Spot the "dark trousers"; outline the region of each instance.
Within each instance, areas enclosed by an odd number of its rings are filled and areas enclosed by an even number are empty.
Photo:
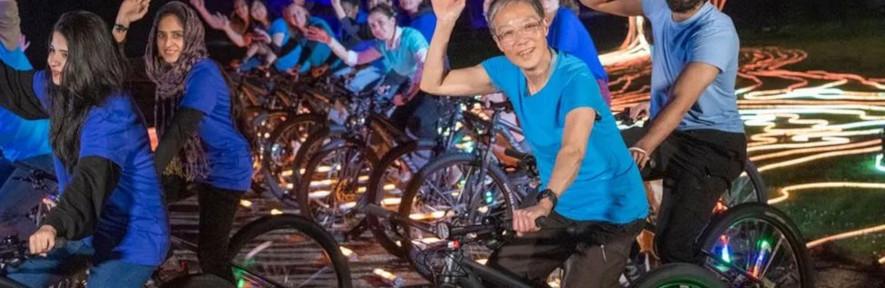
[[[396,108],[390,118],[391,122],[399,128],[413,135],[419,139],[435,139],[438,134],[437,129],[440,113],[441,105],[435,97],[419,92],[414,98],[404,105]]]
[[[234,278],[229,263],[231,255],[227,254],[230,234],[239,202],[245,192],[220,188],[203,183],[188,183],[183,178],[166,176],[163,180],[164,187],[167,197],[167,203],[172,203],[190,196],[194,192],[198,193],[198,201],[200,217],[199,227],[198,248],[197,252],[200,265],[203,272],[213,274],[233,282]]]
[[[663,194],[661,206],[658,212],[655,235],[656,251],[664,262],[681,262],[696,263],[702,260],[697,240],[711,219],[716,202],[743,170],[746,157],[746,139],[743,133],[731,133],[715,130],[674,131],[652,155],[652,164],[643,169],[642,174],[645,180],[663,179]],[[628,147],[637,141],[646,133],[643,129],[637,130],[625,130],[622,134]]]
[[[575,227],[578,234],[559,228],[547,228],[512,239],[494,252],[489,259],[488,265],[515,277],[529,281],[534,287],[547,287],[546,280],[552,271],[565,265],[568,260],[569,265],[563,279],[564,287],[619,287],[619,278],[624,269],[632,245],[642,226],[643,219],[624,225],[587,221],[573,221],[553,212],[547,220],[551,227]]]

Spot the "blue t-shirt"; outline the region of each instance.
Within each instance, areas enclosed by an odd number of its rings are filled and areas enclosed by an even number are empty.
[[[417,15],[410,19],[408,26],[420,32],[424,37],[428,44],[431,40],[436,26],[437,18],[431,9],[424,9],[419,11]]]
[[[549,46],[561,52],[572,54],[585,62],[592,73],[595,79],[608,81],[608,77],[599,59],[597,50],[593,41],[589,33],[583,24],[573,12],[567,8],[563,7],[558,10],[553,22],[550,26],[547,37]]]
[[[249,144],[241,133],[235,128],[231,113],[231,97],[230,90],[216,64],[206,58],[193,65],[186,79],[184,96],[179,105],[202,112],[204,116],[200,123],[198,131],[209,166],[209,172],[204,182],[219,188],[246,192],[251,184],[252,164]]]
[[[584,107],[593,108],[601,119],[593,126],[581,166],[573,182],[561,196],[555,208],[556,212],[570,219],[584,221],[603,221],[620,224],[628,223],[646,217],[648,208],[644,188],[637,166],[627,151],[611,112],[603,100],[597,83],[583,61],[568,54],[560,54],[555,57],[554,69],[546,85],[534,95],[529,95],[527,81],[520,69],[503,56],[488,59],[481,64],[494,85],[508,97],[520,122],[524,134],[536,159],[543,184],[548,183],[555,164],[556,157],[562,145],[562,137],[567,114],[574,109]]]
[[[313,41],[309,41],[305,38],[294,40],[299,42],[296,47],[288,53],[279,57],[274,63],[275,68],[279,71],[286,71],[300,64],[299,73],[304,73],[308,71],[312,68],[324,64],[332,54],[330,47],[323,43]],[[321,28],[329,35],[334,35],[333,31],[327,23],[322,19],[315,17],[310,17],[308,21],[308,25]],[[283,46],[291,39],[290,33],[287,26],[285,30],[286,37]],[[309,55],[301,61],[303,50],[311,51]]]
[[[280,45],[283,46],[288,42],[291,37],[291,32],[290,34],[288,27],[288,23],[283,18],[279,18],[273,21],[269,27],[266,32],[273,38],[275,34],[283,34],[283,40]]]
[[[169,224],[163,195],[155,168],[154,158],[150,151],[150,144],[144,120],[131,97],[125,94],[114,94],[103,103],[90,110],[81,129],[79,158],[95,156],[110,160],[120,168],[120,176],[117,185],[108,197],[102,209],[91,242],[95,249],[95,261],[118,260],[141,265],[159,265],[164,261],[170,244],[169,237]],[[45,71],[40,71],[34,76],[33,87],[35,93],[46,108],[49,104],[46,89],[47,76]],[[60,191],[72,180],[71,176],[55,156],[54,163]]]
[[[37,156],[51,153],[51,148],[49,144],[49,124],[48,120],[26,120],[7,110],[0,108],[0,147],[3,157],[13,162]],[[30,63],[21,49],[17,49],[9,52],[4,45],[0,45],[0,61],[13,68],[20,71],[25,71],[33,69]]]
[[[375,39],[375,49],[381,54],[386,72],[393,71],[402,76],[414,77],[417,72],[418,66],[423,63],[418,57],[420,51],[428,49],[428,43],[420,32],[409,27],[398,28],[401,32],[400,39],[398,46],[393,49],[389,49],[384,41]]]
[[[685,21],[675,22],[672,18],[672,13],[665,1],[655,0],[642,0],[644,15],[650,20],[656,45],[652,52],[652,75],[650,113],[653,119],[669,101],[670,90],[687,64],[694,62],[704,63],[717,67],[720,72],[711,85],[706,88],[682,120],[677,130],[712,129],[728,132],[743,133],[744,129],[736,103],[735,85],[738,68],[739,39],[731,19],[719,11],[711,3],[705,3],[697,13]]]

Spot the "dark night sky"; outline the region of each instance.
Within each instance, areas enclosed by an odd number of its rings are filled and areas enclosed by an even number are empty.
[[[101,16],[108,24],[112,25],[119,7],[122,0],[19,0],[20,15],[22,19],[22,31],[32,44],[26,52],[33,65],[39,69],[46,66],[47,44],[53,24],[64,12],[75,10],[85,10],[93,12]],[[143,54],[146,37],[149,32],[154,13],[169,0],[152,0],[150,11],[143,19],[131,25],[129,34],[127,39],[126,52],[128,56],[138,56]],[[232,0],[206,0],[206,5],[210,10],[221,9],[229,12]],[[224,36],[214,31],[206,31],[209,38]]]

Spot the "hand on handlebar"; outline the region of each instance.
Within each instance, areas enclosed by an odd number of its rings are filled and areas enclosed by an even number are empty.
[[[43,255],[55,248],[56,244],[57,233],[56,229],[49,225],[42,225],[39,229],[30,236],[29,241],[29,249],[31,254],[38,254]]]
[[[553,206],[551,202],[547,199],[543,199],[538,204],[522,209],[515,210],[513,216],[513,230],[516,231],[518,236],[522,236],[523,233],[537,232],[541,229],[536,224],[536,220],[541,217],[546,217],[551,213]]]

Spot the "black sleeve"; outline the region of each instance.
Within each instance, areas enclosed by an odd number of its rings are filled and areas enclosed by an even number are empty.
[[[155,155],[155,164],[160,176],[162,172],[184,145],[187,139],[196,132],[202,119],[204,116],[203,112],[194,109],[181,107],[176,113],[170,125],[165,130],[159,142]]]
[[[49,212],[44,224],[49,225],[56,229],[58,237],[62,237],[71,240],[78,240],[93,234],[95,227],[106,199],[116,187],[121,175],[121,168],[109,159],[96,156],[88,156],[80,159],[72,174],[71,182],[66,186],[61,198],[57,207]]]
[[[33,89],[34,71],[18,71],[7,65],[3,62],[0,66],[0,105],[23,118],[30,119],[39,119],[48,118],[48,114],[44,110]]]

